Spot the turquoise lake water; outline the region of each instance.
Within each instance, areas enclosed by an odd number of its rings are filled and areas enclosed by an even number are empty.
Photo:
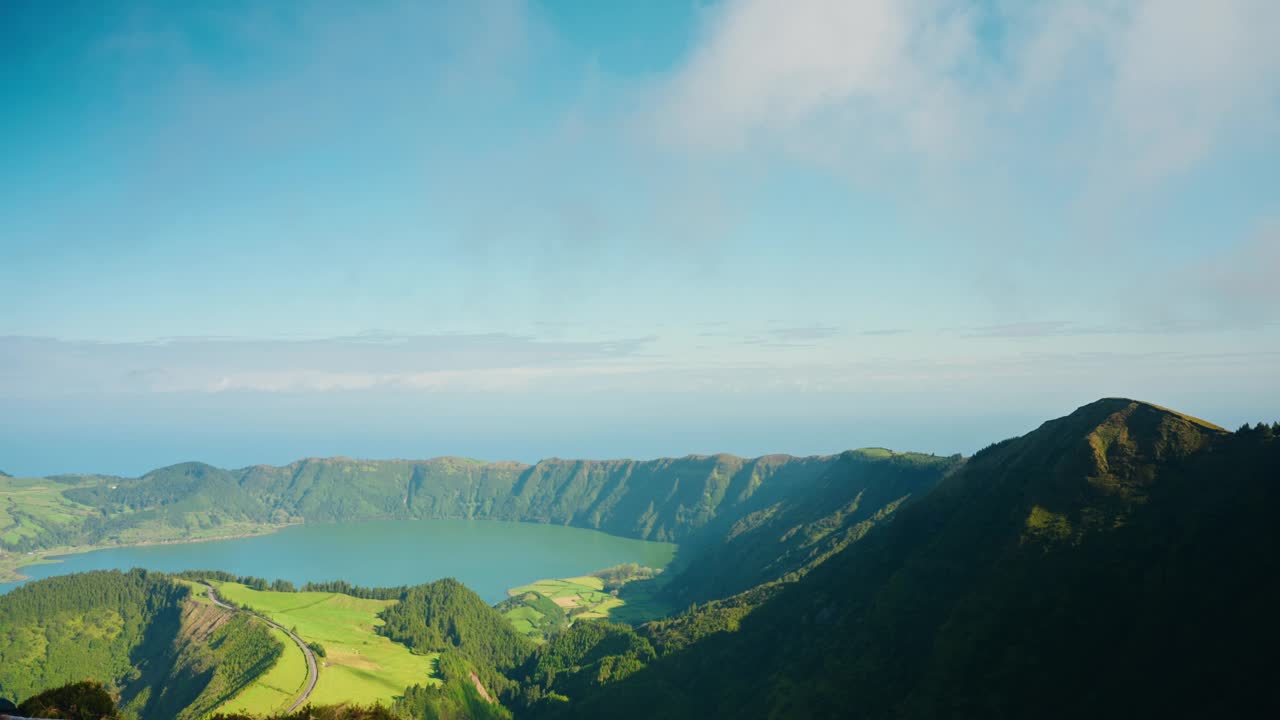
[[[581,575],[613,565],[632,562],[653,567],[664,567],[673,557],[676,545],[617,537],[591,530],[546,524],[467,520],[394,521],[297,525],[269,535],[219,541],[106,549],[63,557],[61,562],[32,566],[19,571],[31,580],[89,570],[143,568],[160,571],[211,569],[299,583],[340,579],[362,586],[390,586],[422,583],[446,577],[455,577],[492,604],[506,598],[506,589],[541,579]],[[1,594],[21,583],[0,583]]]

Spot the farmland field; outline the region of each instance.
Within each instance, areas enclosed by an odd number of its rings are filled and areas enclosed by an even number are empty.
[[[660,568],[642,566],[636,563],[627,563],[599,570],[588,575],[556,579],[547,579],[508,589],[508,599],[496,606],[517,630],[539,642],[580,620],[607,618],[626,623],[637,623],[663,616],[673,610],[659,599],[658,591],[666,581]]]
[[[296,632],[304,641],[321,645],[326,653],[319,660],[319,681],[308,702],[318,704],[388,702],[409,686],[438,683],[433,676],[435,656],[413,654],[408,648],[375,633],[373,629],[383,623],[377,613],[395,601],[362,599],[331,592],[290,592],[258,591],[236,583],[214,583],[221,597],[253,610]],[[281,634],[280,638],[290,649],[275,668],[238,697],[224,705],[224,709],[244,708],[259,712],[277,709],[286,688],[295,683],[300,687],[305,680],[305,663],[291,641]],[[287,661],[296,668],[281,669]]]
[[[594,576],[581,576],[569,578],[541,580],[531,584],[514,588],[509,591],[510,595],[515,596],[529,592],[537,592],[549,598],[564,610],[571,620],[607,617],[610,610],[622,605],[623,601],[604,590],[604,583],[602,579]]]
[[[77,486],[43,478],[36,479],[0,478],[0,545],[16,543],[23,538],[35,538],[49,533],[61,527],[75,524],[95,513],[93,509],[68,500],[62,495],[62,491]]]

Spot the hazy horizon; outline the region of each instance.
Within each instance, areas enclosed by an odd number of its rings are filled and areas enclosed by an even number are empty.
[[[496,459],[834,452],[860,446],[966,454],[1107,395],[1145,399],[1231,427],[1272,417],[1280,403],[1280,195],[1280,4],[1254,1],[1097,3],[697,0],[619,5],[506,0],[449,3],[276,4],[48,3],[6,2],[0,27],[0,289],[0,469],[23,476],[76,471],[134,474],[184,459],[234,466],[334,455],[419,458],[447,454]]]
[[[618,429],[615,433],[597,428],[580,428],[569,438],[556,442],[537,433],[505,450],[486,442],[479,432],[465,429],[450,436],[416,440],[405,435],[380,437],[376,442],[340,431],[315,432],[297,436],[280,433],[257,439],[222,427],[216,432],[202,431],[164,447],[164,437],[153,434],[137,444],[124,437],[99,433],[87,439],[92,447],[85,449],[74,446],[69,454],[52,447],[31,446],[5,455],[18,461],[0,469],[18,477],[90,473],[136,477],[155,469],[183,462],[202,462],[229,469],[260,465],[282,466],[303,459],[340,457],[375,460],[424,460],[447,455],[493,462],[510,461],[532,464],[545,459],[638,460],[724,453],[745,457],[779,454],[800,456],[829,455],[865,447],[882,447],[901,452],[970,455],[989,444],[1032,431],[1043,422],[1070,413],[1076,406],[1064,407],[1042,417],[985,417],[979,422],[957,418],[871,420],[831,427],[766,426],[749,428],[719,425],[709,428],[672,429],[657,435],[651,427]],[[796,448],[772,447],[778,433],[807,436]],[[1237,423],[1223,423],[1220,418],[1201,414],[1200,418],[1230,428],[1251,420],[1242,416]],[[365,447],[369,452],[330,452],[323,447]],[[451,444],[474,448],[476,452],[441,449]],[[1172,408],[1196,416],[1184,406]],[[702,446],[681,449],[682,443]],[[839,444],[845,436],[852,441]]]

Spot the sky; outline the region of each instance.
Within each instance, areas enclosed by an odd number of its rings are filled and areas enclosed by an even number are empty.
[[[1104,396],[1127,396],[1171,406],[1229,427],[1280,416],[1280,4],[1267,0],[1043,0],[675,0],[625,4],[541,1],[216,3],[2,0],[0,25],[0,468],[20,476],[82,471],[131,475],[187,459],[234,467],[314,456],[517,459],[832,452],[863,446],[967,454]]]

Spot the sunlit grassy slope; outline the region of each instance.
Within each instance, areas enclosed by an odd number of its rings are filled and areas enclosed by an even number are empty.
[[[63,527],[76,524],[95,513],[94,509],[71,501],[62,495],[62,491],[77,486],[48,479],[23,479],[0,477],[0,544],[13,545],[23,538],[37,538]]]
[[[307,678],[307,668],[304,656],[287,634],[275,628],[269,628],[273,638],[288,648],[271,669],[261,676],[248,688],[218,708],[220,712],[247,712],[256,713],[284,710],[291,706],[305,686]]]
[[[374,633],[374,628],[383,624],[377,613],[395,601],[361,599],[333,592],[289,592],[257,591],[236,583],[215,583],[221,596],[242,606],[250,608],[295,631],[305,642],[321,644],[326,654],[320,658],[319,681],[309,701],[315,704],[386,702],[402,694],[407,686],[438,683],[433,676],[435,655],[414,655],[406,647]],[[272,703],[282,695],[277,691],[289,686],[296,674],[275,668],[243,694],[226,705],[227,709],[242,708],[261,713],[277,708]],[[301,671],[299,686],[305,677],[305,666],[299,653],[289,652],[285,657],[297,663]]]
[[[509,590],[509,595],[515,596],[532,591],[540,593],[549,598],[562,608],[573,620],[607,617],[610,610],[622,605],[623,601],[603,590],[604,584],[601,578],[590,576],[582,576],[573,578],[540,580],[534,583]],[[529,608],[514,610],[507,614],[519,630],[527,631],[520,622],[522,613],[527,612]]]
[[[306,683],[306,664],[304,656],[287,634],[275,628],[267,628],[273,639],[281,644],[285,649],[274,665],[247,688],[218,708],[218,712],[261,712],[267,710],[285,710],[294,702]],[[213,604],[208,596],[208,588],[203,583],[181,579],[175,581],[190,588],[192,601],[202,604]]]

